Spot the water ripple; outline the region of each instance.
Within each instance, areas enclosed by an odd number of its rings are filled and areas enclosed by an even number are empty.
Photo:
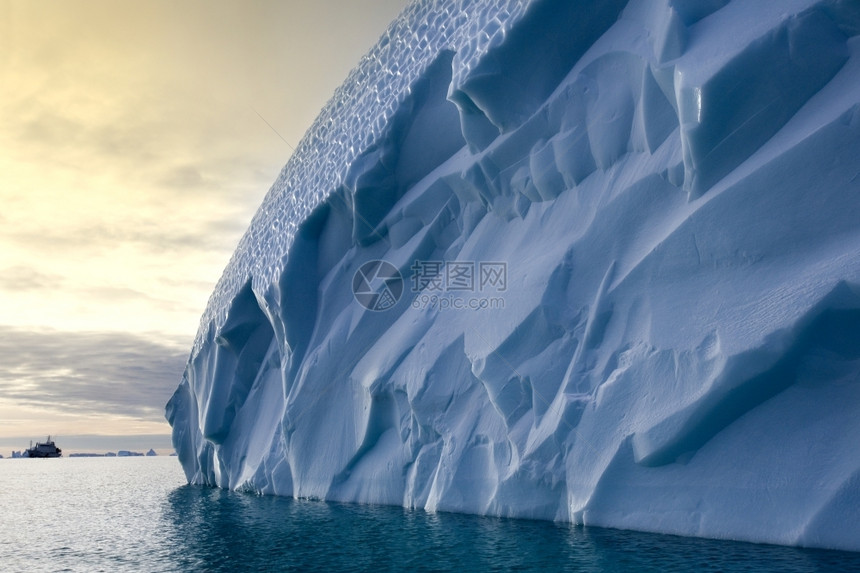
[[[427,512],[396,507],[351,505],[261,496],[182,484],[184,479],[175,458],[133,459],[71,459],[40,461],[0,461],[0,565],[4,572],[69,571],[118,573],[128,571],[168,572],[297,571],[393,571],[442,572],[482,571],[659,572],[666,571],[781,572],[860,571],[860,554],[697,539],[593,528],[543,522]]]

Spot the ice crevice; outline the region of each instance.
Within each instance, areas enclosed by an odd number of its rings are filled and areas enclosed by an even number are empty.
[[[860,414],[860,44],[860,10],[854,0],[690,1],[440,0],[410,4],[335,93],[274,183],[209,300],[183,378],[166,409],[180,461],[190,482],[268,494],[572,522],[698,536],[860,550]],[[438,264],[438,281],[428,280],[426,264]],[[474,299],[486,307],[451,308]]]

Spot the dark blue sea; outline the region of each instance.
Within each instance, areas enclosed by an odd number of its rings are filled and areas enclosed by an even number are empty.
[[[600,572],[605,571],[787,572],[860,571],[860,554],[686,538],[530,521],[427,512],[391,507],[350,505],[269,497],[187,485],[176,458],[78,458],[47,460],[0,460],[0,570],[7,572],[66,571],[96,572],[267,571],[542,571]]]

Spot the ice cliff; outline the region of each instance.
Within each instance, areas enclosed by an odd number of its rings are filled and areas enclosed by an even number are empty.
[[[166,408],[180,462],[191,482],[271,494],[544,519],[690,535],[860,550],[860,4],[854,0],[590,0],[438,0],[409,5],[338,90],[274,183],[211,298],[181,383]]]

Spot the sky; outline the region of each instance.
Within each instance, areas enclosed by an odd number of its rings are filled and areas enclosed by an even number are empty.
[[[63,0],[0,0],[0,455],[52,434],[62,448],[64,436],[80,450],[111,451],[150,435],[157,450],[170,447],[163,407],[178,384],[209,295],[251,218],[295,146],[334,91],[408,0],[177,0]]]

